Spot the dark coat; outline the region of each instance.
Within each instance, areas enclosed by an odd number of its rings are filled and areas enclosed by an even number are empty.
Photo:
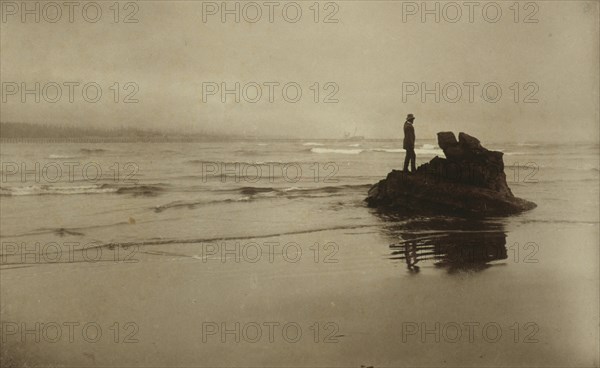
[[[415,131],[413,125],[407,121],[407,122],[404,123],[404,129],[403,127],[404,133],[403,148],[406,149],[414,149],[415,139]]]

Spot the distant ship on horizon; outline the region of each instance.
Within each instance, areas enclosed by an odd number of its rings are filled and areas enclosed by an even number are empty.
[[[343,139],[345,140],[356,141],[364,140],[366,138],[363,136],[356,136],[357,128],[355,128],[354,132],[351,136],[349,132],[344,132],[344,135]]]

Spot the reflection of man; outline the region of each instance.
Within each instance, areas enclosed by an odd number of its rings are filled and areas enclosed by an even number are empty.
[[[409,271],[416,273],[420,271],[420,267],[415,265],[419,261],[418,254],[417,240],[406,240],[404,244],[405,258],[407,265]]]
[[[415,173],[416,169],[416,165],[415,161],[416,159],[416,155],[414,150],[415,138],[415,133],[413,125],[415,118],[413,114],[408,114],[403,128],[404,132],[403,148],[406,150],[406,153],[403,170],[404,172],[408,172],[408,166],[410,161],[411,165],[411,172]]]

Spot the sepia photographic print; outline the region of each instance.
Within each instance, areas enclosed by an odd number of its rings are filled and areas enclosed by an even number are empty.
[[[397,0],[121,0],[0,0],[0,367],[230,367],[365,367],[599,367],[600,36],[598,0],[401,1]]]

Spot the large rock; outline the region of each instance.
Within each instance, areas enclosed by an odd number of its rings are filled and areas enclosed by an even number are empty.
[[[446,158],[435,157],[428,163],[421,165],[415,174],[394,170],[388,174],[387,178],[374,185],[369,191],[366,201],[372,207],[392,209],[409,213],[435,213],[505,215],[517,213],[535,208],[536,204],[514,196],[506,182],[502,152],[488,150],[481,146],[479,139],[460,132],[458,142],[452,132],[439,132],[438,137],[438,145],[444,152]]]
[[[484,149],[481,145],[479,140],[478,139],[460,131],[459,136],[459,144],[466,148],[466,149],[474,151],[482,150]]]
[[[441,149],[445,151],[448,148],[457,145],[458,143],[455,136],[453,132],[439,132],[438,134],[437,132],[438,141],[438,145]]]

